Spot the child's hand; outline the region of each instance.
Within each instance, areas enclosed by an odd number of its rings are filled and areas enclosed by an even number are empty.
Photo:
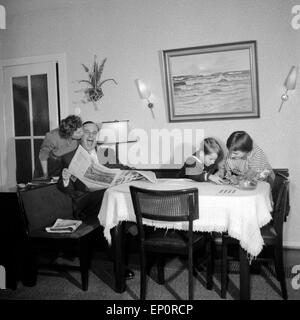
[[[233,175],[228,178],[231,184],[236,185],[239,183],[239,180],[237,176]]]
[[[62,172],[62,176],[63,180],[67,180],[70,179],[71,175],[71,172],[68,170],[70,169],[64,168]]]
[[[223,179],[216,175],[211,175],[208,177],[208,181],[209,180],[217,184],[226,184],[226,183]]]
[[[248,170],[245,174],[244,179],[246,180],[250,180],[250,181],[254,180],[258,178],[259,174],[258,172],[252,170]]]

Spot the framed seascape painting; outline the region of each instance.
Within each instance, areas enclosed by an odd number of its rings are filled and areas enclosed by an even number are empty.
[[[165,83],[165,90],[167,101],[170,122],[183,121],[196,121],[226,119],[259,118],[259,103],[256,41],[241,42],[188,48],[167,50],[162,51],[163,71]]]

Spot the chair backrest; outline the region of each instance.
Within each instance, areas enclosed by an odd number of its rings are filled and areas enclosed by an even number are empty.
[[[72,201],[70,197],[66,194],[60,191],[57,187],[58,186],[54,184],[19,192],[19,195],[27,223],[27,230],[29,233],[34,230],[53,224],[57,218],[68,219],[73,219],[73,214]]]
[[[289,206],[288,207],[288,203],[289,179],[288,181],[286,178],[281,180],[280,185],[278,182],[278,189],[275,194],[275,192],[274,191],[274,196],[273,200],[274,200],[273,221],[273,227],[275,228],[276,232],[279,237],[282,237],[283,225],[283,224],[286,219],[287,214]]]
[[[198,203],[198,189],[196,188],[177,190],[151,190],[139,188],[130,185],[130,190],[136,217],[139,233],[144,237],[142,218],[145,218],[153,220],[166,221],[189,221],[189,231],[192,231],[192,224],[194,220],[199,218]]]
[[[279,196],[280,191],[284,181],[289,181],[288,176],[278,171],[275,171],[275,179],[272,186],[272,196],[274,203],[274,210],[277,202],[278,202]],[[284,221],[286,221],[286,219],[289,213],[290,208],[289,201],[289,184],[287,187],[287,195],[286,204]]]

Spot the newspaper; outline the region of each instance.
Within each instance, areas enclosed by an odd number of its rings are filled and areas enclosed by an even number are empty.
[[[54,233],[71,233],[77,230],[78,228],[82,223],[82,221],[81,220],[77,220],[63,219],[58,218],[55,222],[53,226],[45,228],[47,232]]]
[[[97,190],[106,188],[136,180],[147,180],[153,183],[155,183],[157,179],[155,173],[151,171],[126,170],[116,169],[111,169],[104,166],[95,162],[90,155],[80,144],[69,166],[69,170],[71,174],[82,181],[89,189],[93,190]]]

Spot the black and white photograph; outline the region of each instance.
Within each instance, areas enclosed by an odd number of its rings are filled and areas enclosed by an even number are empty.
[[[206,302],[209,310],[235,311],[228,301],[300,301],[300,79],[300,0],[19,0],[0,0],[0,307],[27,313],[23,307],[34,309],[30,302],[58,302],[63,306],[70,301],[87,301],[86,313],[92,300],[100,318],[150,318],[158,316],[165,318],[176,316],[199,317]],[[57,310],[54,305],[41,311]],[[212,306],[211,301],[222,306]]]

